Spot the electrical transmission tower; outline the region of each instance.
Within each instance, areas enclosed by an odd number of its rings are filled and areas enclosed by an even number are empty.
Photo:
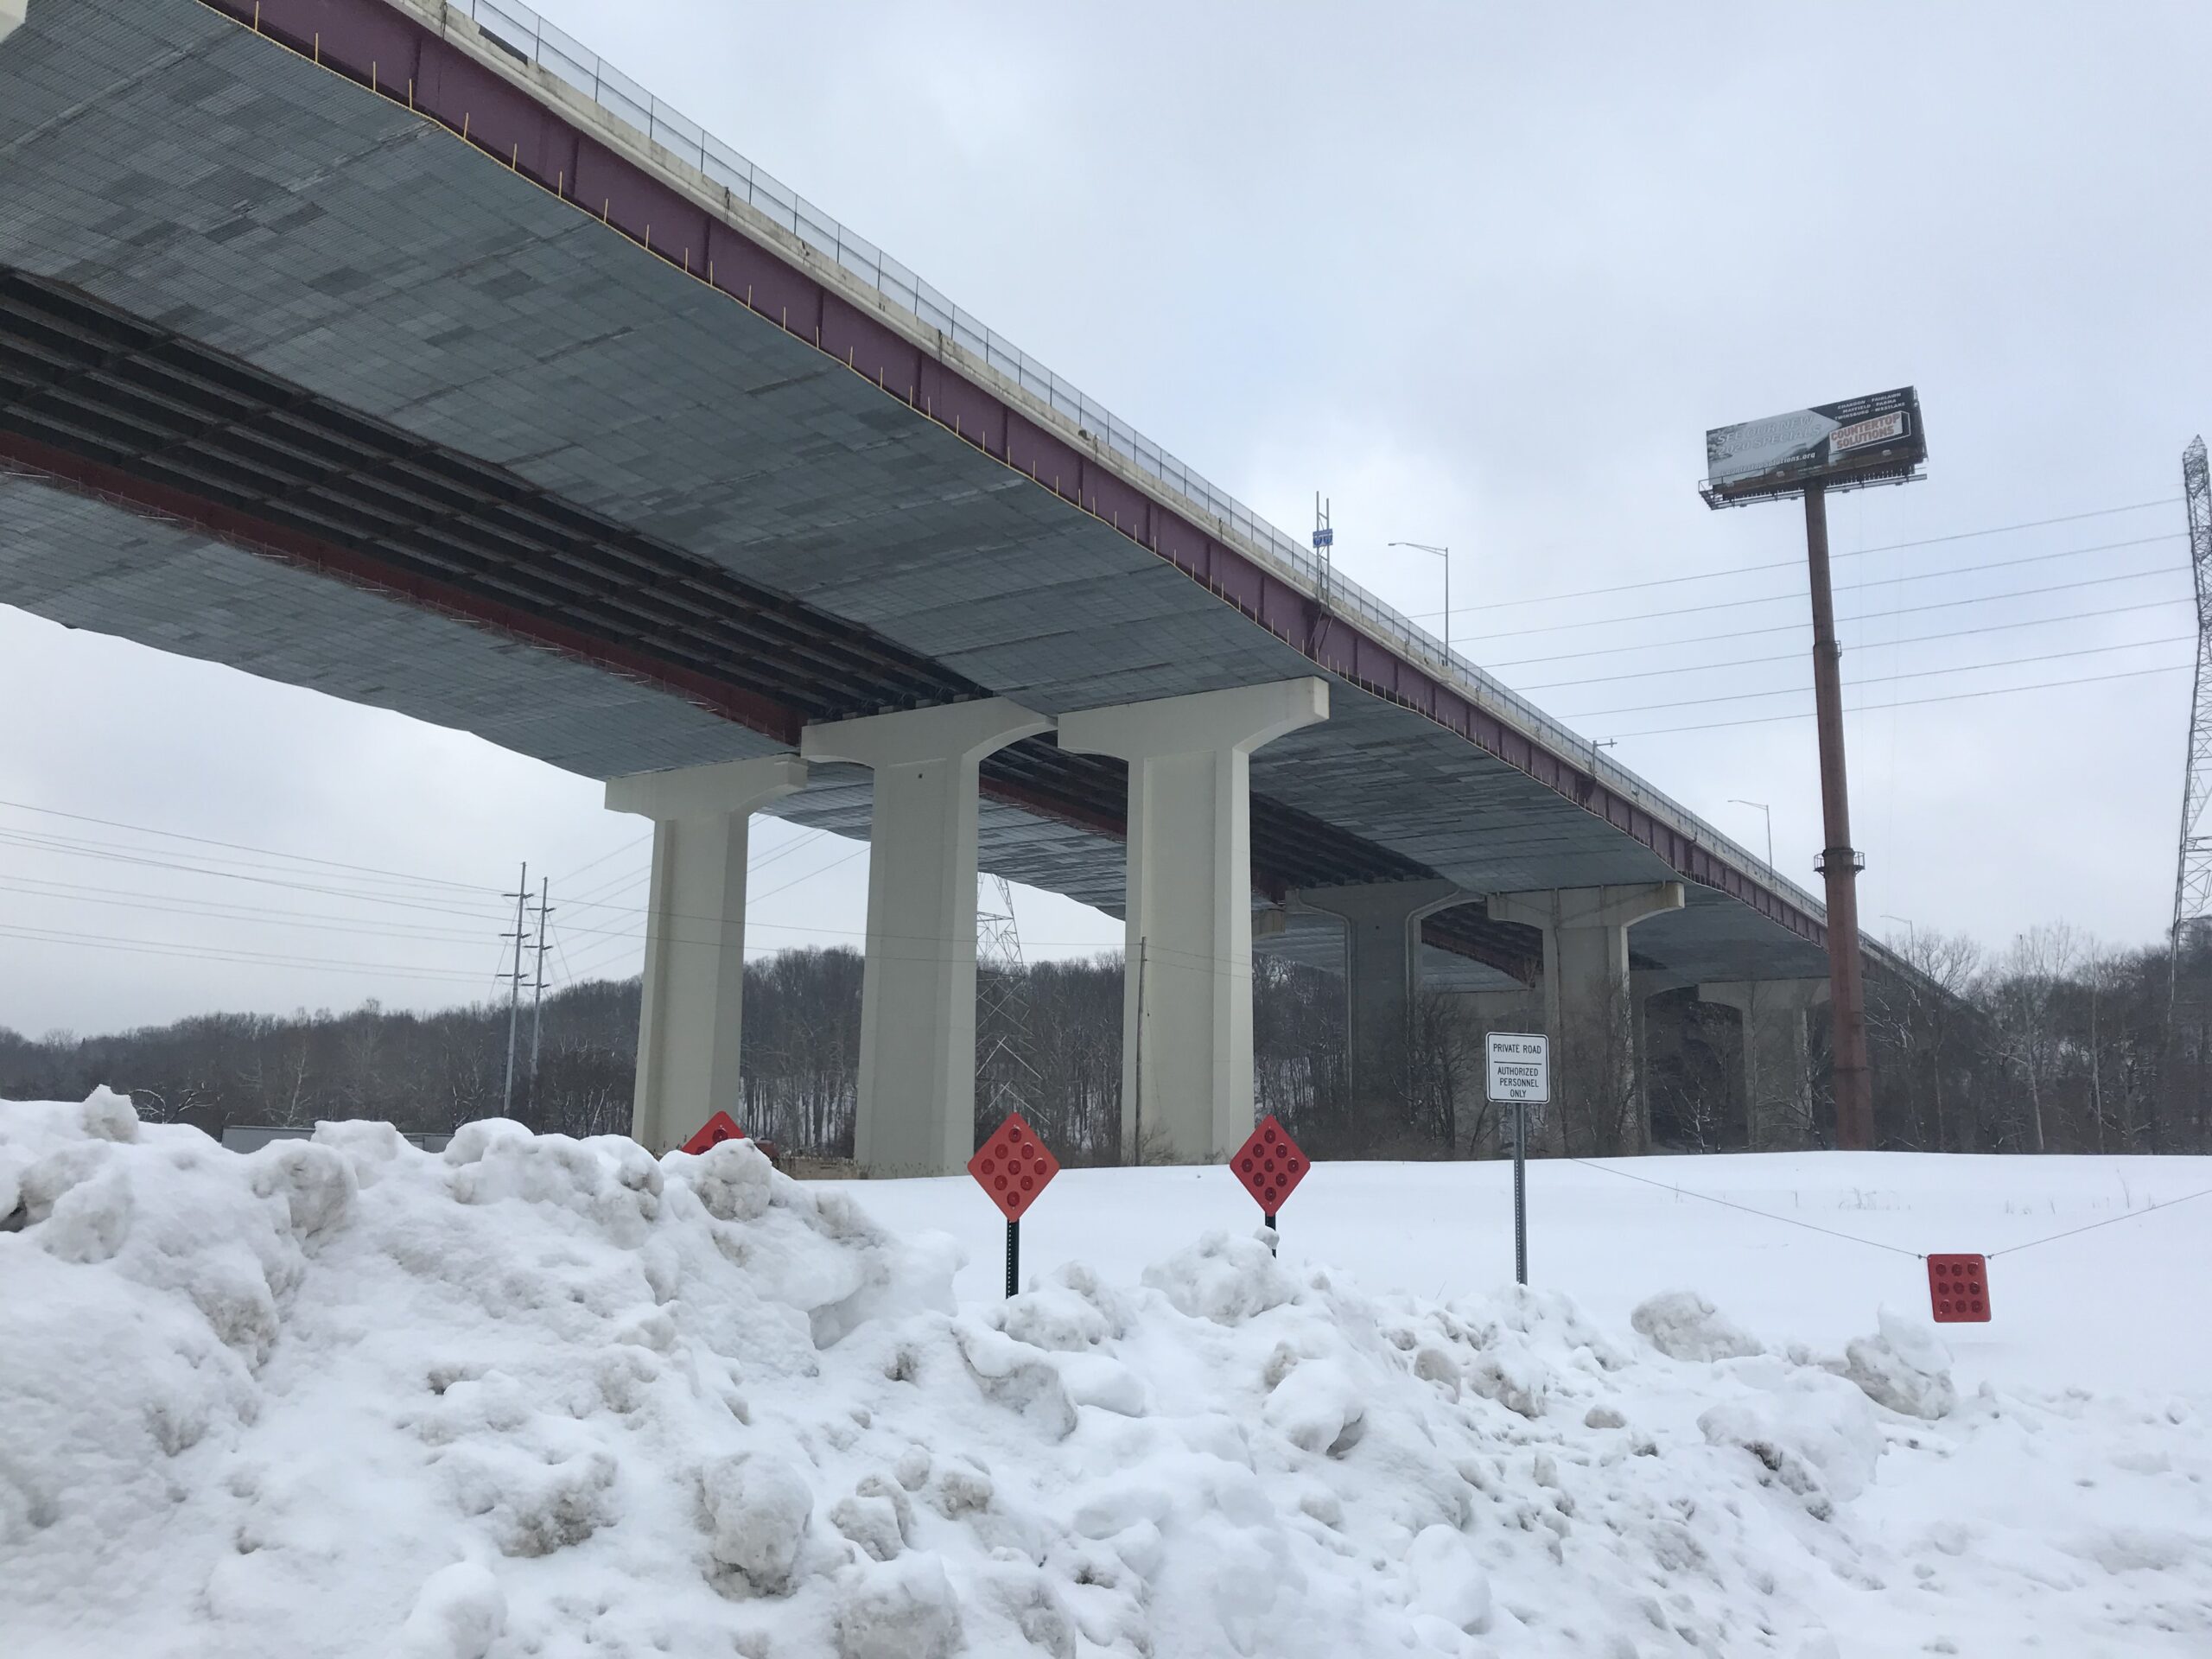
[[[1009,1112],[1029,1109],[1036,1096],[1039,1077],[1030,1062],[1025,967],[1009,883],[1003,877],[983,875],[977,909],[978,949],[978,1087],[976,1094],[979,1124],[994,1128]]]
[[[2183,456],[2183,477],[2190,534],[2198,632],[2197,650],[2178,854],[2170,967],[2170,1023],[2181,957],[2212,925],[2212,835],[2207,835],[2203,822],[2209,798],[2212,798],[2212,474],[2209,474],[2206,444],[2201,435],[2190,442]]]

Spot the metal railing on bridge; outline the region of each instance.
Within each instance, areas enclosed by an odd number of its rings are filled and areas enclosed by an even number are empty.
[[[1319,590],[1325,573],[1308,549],[958,306],[920,276],[719,140],[517,0],[447,0],[497,45],[542,68],[613,118],[631,127],[979,359],[1220,523],[1231,532]],[[1325,601],[1427,669],[1446,675],[1480,704],[1559,754],[1586,766],[1605,785],[1752,874],[1810,916],[1825,914],[1821,901],[1694,813],[1607,757],[1593,742],[1568,728],[1389,605],[1332,569],[1327,575]]]

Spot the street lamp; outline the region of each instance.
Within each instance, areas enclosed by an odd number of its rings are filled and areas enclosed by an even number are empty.
[[[1774,865],[1770,808],[1768,804],[1730,797],[1729,804],[1744,805],[1761,810],[1765,818],[1766,825],[1766,861],[1770,874],[1774,870]]]
[[[1888,912],[1883,912],[1882,918],[1899,921],[1908,928],[1908,952],[1911,955],[1916,955],[1916,926],[1911,918]]]
[[[1450,631],[1451,627],[1450,569],[1448,546],[1422,543],[1410,541],[1392,541],[1387,546],[1408,548],[1427,552],[1440,557],[1444,562],[1444,587],[1445,606],[1443,616],[1443,633],[1447,664],[1451,662]]]

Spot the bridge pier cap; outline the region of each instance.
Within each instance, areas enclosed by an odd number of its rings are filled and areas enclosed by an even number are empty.
[[[606,786],[607,809],[650,817],[654,826],[632,1128],[632,1136],[657,1156],[679,1145],[717,1109],[742,1121],[741,1071],[746,891],[750,814],[760,806],[804,788],[809,772],[796,756],[780,755],[613,779]]]
[[[1249,755],[1268,741],[1328,718],[1326,681],[1307,677],[1068,714],[1060,720],[1058,741],[1063,749],[1116,756],[1128,763],[1122,1138],[1124,1161],[1153,1156],[1190,1164],[1226,1157],[1250,1132],[1253,1119]]]
[[[842,761],[868,766],[874,772],[855,1154],[861,1173],[876,1175],[947,1175],[959,1173],[976,1147],[974,1120],[978,769],[985,755],[1052,728],[1052,720],[1005,699],[992,698],[809,726],[802,732],[801,753],[809,761]]]

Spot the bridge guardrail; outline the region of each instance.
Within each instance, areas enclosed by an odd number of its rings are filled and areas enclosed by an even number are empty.
[[[500,47],[537,66],[726,189],[891,301],[906,308],[1297,575],[1308,588],[1320,591],[1324,573],[1308,549],[950,301],[925,280],[651,93],[518,0],[447,0]],[[1675,800],[1603,754],[1591,741],[1573,731],[1384,601],[1331,569],[1325,598],[1427,668],[1446,674],[1483,706],[1558,753],[1586,765],[1604,785],[1753,874],[1809,915],[1825,916],[1823,902]]]

